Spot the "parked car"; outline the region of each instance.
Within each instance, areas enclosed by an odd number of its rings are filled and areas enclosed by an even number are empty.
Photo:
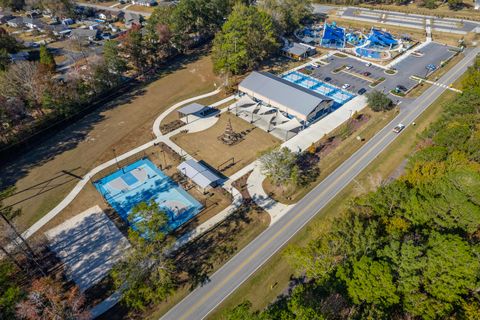
[[[331,77],[325,77],[324,80],[326,82],[328,82],[332,80]]]
[[[368,67],[369,67],[373,64],[369,62],[365,64],[367,68]]]
[[[372,74],[369,72],[363,72],[363,75],[368,77],[369,76]]]
[[[395,127],[394,126],[393,132],[398,133],[400,133],[405,127],[406,126],[401,123],[399,124]]]
[[[313,62],[310,64],[310,65],[315,68],[319,68],[319,65],[317,63]]]
[[[364,88],[360,88],[362,89],[358,90],[358,92],[356,92],[360,95],[363,95],[367,90]]]
[[[349,70],[353,68],[353,66],[351,65],[347,65],[346,68],[346,70]]]
[[[395,89],[396,92],[406,92],[407,90],[407,88],[405,86],[401,85],[397,85]]]
[[[350,87],[350,84],[344,84],[342,87],[342,89],[346,89]]]

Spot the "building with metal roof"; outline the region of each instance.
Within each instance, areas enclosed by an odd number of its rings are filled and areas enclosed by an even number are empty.
[[[176,169],[185,176],[192,181],[203,191],[205,191],[212,187],[214,187],[221,183],[222,179],[213,172],[206,166],[201,163],[196,161],[192,159],[190,159],[181,163]]]
[[[290,44],[289,44],[282,48],[282,52],[286,55],[293,58],[298,59],[302,59],[306,58],[311,55],[315,55],[316,51],[315,47],[305,45],[300,43],[294,42]]]
[[[246,94],[255,100],[260,101],[290,115],[295,116],[299,121],[310,122],[322,111],[329,109],[333,105],[333,100],[318,93],[286,80],[266,72],[258,72],[254,71],[239,84],[238,90]]]

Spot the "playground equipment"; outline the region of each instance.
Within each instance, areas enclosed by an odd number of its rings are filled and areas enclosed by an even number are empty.
[[[333,21],[330,25],[325,21],[321,43],[322,46],[330,48],[345,48],[346,38],[345,28],[339,27]]]
[[[243,138],[242,134],[235,132],[233,129],[230,119],[229,119],[225,130],[223,134],[218,137],[218,140],[222,141],[225,144],[230,146],[235,144],[241,141]]]

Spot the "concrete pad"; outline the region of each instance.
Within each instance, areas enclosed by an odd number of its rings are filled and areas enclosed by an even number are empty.
[[[119,261],[126,249],[130,247],[129,243],[112,221],[106,216],[99,206],[95,206],[79,214],[56,227],[46,232],[45,234],[50,243],[50,248],[65,265],[67,278],[74,281],[79,287],[82,292],[94,285],[106,276],[115,263]]]

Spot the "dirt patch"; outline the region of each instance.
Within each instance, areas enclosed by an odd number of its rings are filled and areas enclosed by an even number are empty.
[[[129,94],[120,97],[111,103],[89,115],[75,124],[60,132],[54,137],[39,145],[32,146],[32,150],[19,159],[1,168],[3,186],[15,184],[17,191],[13,196],[5,200],[6,204],[22,210],[22,215],[15,220],[21,230],[26,229],[59,203],[78,181],[80,177],[97,165],[114,158],[113,147],[117,155],[121,154],[152,139],[152,125],[156,117],[173,104],[190,97],[213,90],[216,77],[213,73],[210,57],[206,52],[198,55],[174,61],[159,75],[159,79]]]
[[[234,173],[255,160],[260,152],[279,144],[280,140],[265,132],[251,124],[230,113],[221,114],[217,123],[209,129],[200,132],[192,133],[180,133],[172,137],[173,141],[198,160],[202,160],[206,162],[214,168],[220,171],[227,176]],[[243,134],[243,140],[233,145],[227,145],[218,140],[218,137],[224,133],[230,119],[234,131]]]

